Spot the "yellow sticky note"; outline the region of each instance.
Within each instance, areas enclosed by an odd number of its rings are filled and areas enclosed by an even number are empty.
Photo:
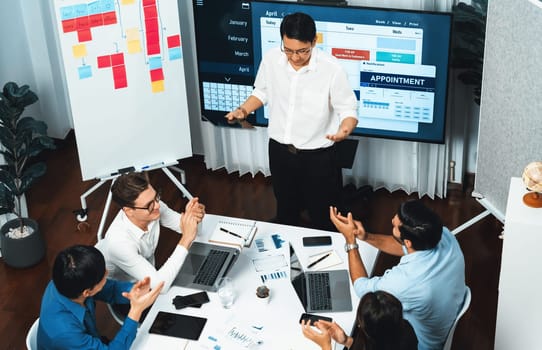
[[[138,53],[142,51],[140,40],[129,40],[127,44],[127,49],[128,53],[132,54],[133,53]]]
[[[316,43],[319,44],[323,43],[323,34],[322,32],[318,32],[317,35]]]
[[[79,45],[74,45],[72,48],[73,55],[75,58],[79,58],[87,56],[87,51],[86,44],[77,44]]]
[[[122,0],[121,3],[123,5],[131,5],[135,3],[135,0]]]
[[[151,82],[152,88],[152,92],[155,93],[162,92],[165,90],[164,81],[165,80],[156,80],[158,81]]]
[[[139,40],[139,28],[135,27],[134,28],[130,28],[126,30],[126,37],[128,41],[135,40]]]

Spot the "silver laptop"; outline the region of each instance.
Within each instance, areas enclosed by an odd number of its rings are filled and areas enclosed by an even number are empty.
[[[291,282],[299,298],[307,313],[352,311],[352,304],[350,290],[350,278],[347,270],[313,271],[301,272],[296,258],[294,254],[291,255]]]
[[[187,256],[176,278],[173,282],[173,285],[198,289],[214,292],[217,290],[215,283],[220,277],[224,277],[231,269],[234,263],[236,262],[240,252],[237,248],[230,247],[226,247],[218,245],[200,242],[193,242],[190,248]]]

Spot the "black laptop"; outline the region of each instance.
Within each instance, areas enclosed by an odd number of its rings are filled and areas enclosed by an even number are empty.
[[[227,247],[208,243],[198,242],[197,241],[192,243],[187,256],[176,278],[173,282],[174,285],[215,292],[217,290],[215,283],[220,277],[224,277],[228,273],[240,254],[239,249],[232,247]]]
[[[352,303],[350,291],[350,278],[347,270],[313,271],[300,272],[300,266],[295,255],[292,255],[291,262],[291,282],[301,302],[307,313],[352,311]]]

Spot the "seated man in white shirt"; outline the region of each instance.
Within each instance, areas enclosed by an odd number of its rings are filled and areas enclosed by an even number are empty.
[[[198,223],[203,219],[205,212],[204,205],[200,204],[196,197],[189,201],[185,208],[185,212],[181,214],[169,208],[164,202],[160,201],[160,195],[149,182],[149,178],[146,172],[134,172],[119,176],[111,188],[112,198],[121,208],[108,229],[104,238],[95,245],[103,253],[111,278],[123,281],[137,281],[149,276],[153,287],[164,281],[164,286],[161,293],[166,293],[177,275],[187,255],[189,249],[196,236]],[[158,270],[155,266],[155,258],[154,254],[157,247],[160,235],[160,224],[182,234],[175,248],[169,258]]]

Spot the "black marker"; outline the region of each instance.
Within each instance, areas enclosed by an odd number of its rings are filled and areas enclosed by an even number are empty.
[[[315,261],[308,265],[308,268],[310,268],[317,264],[318,263],[322,261],[330,255],[332,253],[329,253],[321,257]]]

